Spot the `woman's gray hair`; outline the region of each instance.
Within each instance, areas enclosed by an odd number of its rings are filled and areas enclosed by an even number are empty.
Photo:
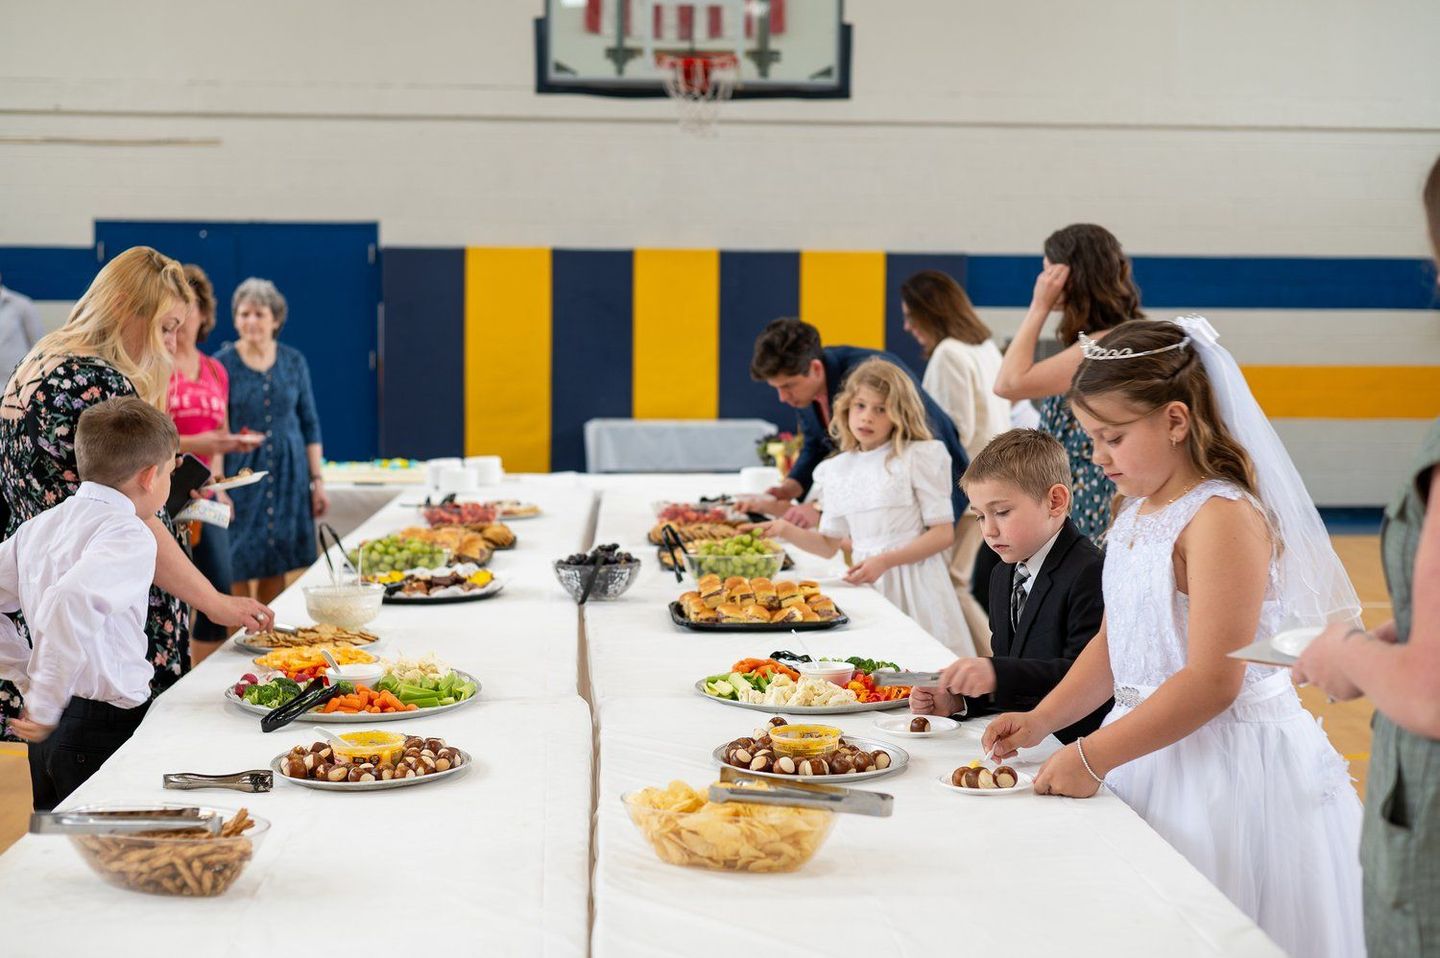
[[[285,299],[272,281],[251,276],[238,285],[232,297],[232,313],[238,313],[241,303],[250,302],[269,308],[276,322],[275,337],[277,338],[286,320],[288,307]]]

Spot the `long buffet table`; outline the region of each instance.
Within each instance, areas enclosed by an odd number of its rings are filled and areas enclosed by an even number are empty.
[[[0,935],[5,955],[48,955],[91,946],[117,956],[194,948],[207,955],[300,954],[345,941],[347,911],[361,940],[470,954],[604,955],[923,954],[940,949],[1003,949],[1004,954],[1137,955],[1277,955],[1274,944],[1122,803],[1107,793],[1086,802],[1023,795],[976,799],[946,792],[931,780],[979,754],[978,722],[949,737],[906,741],[911,767],[872,786],[897,796],[892,819],[840,818],[827,844],[803,870],[789,875],[739,875],[678,868],[661,863],[624,814],[622,792],[679,778],[699,787],[714,778],[710,749],[759,725],[762,714],[705,701],[692,689],[695,679],[776,649],[891,659],[916,670],[946,664],[946,650],[875,592],[833,581],[839,567],[799,554],[795,575],[820,579],[853,623],[832,632],[754,636],[685,633],[670,622],[664,605],[685,588],[657,567],[644,535],[654,520],[650,502],[723,491],[731,476],[517,476],[493,494],[537,502],[544,516],[514,523],[519,545],[491,563],[506,589],[492,601],[421,609],[387,606],[371,625],[392,652],[434,653],[481,679],[480,702],[433,718],[393,725],[441,736],[471,751],[477,761],[464,775],[420,787],[342,797],[278,782],[270,795],[164,792],[160,775],[174,771],[229,772],[265,766],[273,755],[311,737],[302,722],[273,735],[260,734],[256,719],[221,701],[222,690],[249,667],[242,653],[223,649],[158,700],[137,735],[67,803],[189,801],[250,809],[274,824],[245,874],[223,898],[204,900],[153,898],[111,888],[94,878],[65,840],[27,836],[0,858]],[[576,607],[554,581],[549,562],[593,542],[619,542],[646,562],[639,582],[621,600]],[[416,523],[416,489],[405,489],[350,538],[373,537]],[[299,586],[326,579],[323,562],[274,604],[281,621],[307,622]],[[878,738],[872,713],[835,717],[848,734]],[[1036,766],[1048,750],[1038,749],[1021,767]]]

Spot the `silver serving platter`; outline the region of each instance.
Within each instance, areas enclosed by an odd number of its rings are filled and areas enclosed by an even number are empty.
[[[356,792],[391,789],[423,784],[461,774],[469,769],[473,761],[471,755],[462,749],[457,749],[463,757],[463,764],[458,767],[417,777],[369,782],[323,782],[310,779],[292,778],[284,775],[281,770],[281,762],[290,752],[283,753],[272,759],[270,766],[277,780],[281,779],[293,785],[321,790],[348,792]]]
[[[782,781],[816,784],[862,782],[898,773],[908,766],[909,757],[908,752],[892,743],[846,735],[841,736],[843,741],[867,751],[882,750],[890,754],[892,763],[888,768],[857,773],[839,774],[820,776],[802,776],[790,774],[746,770],[746,774]],[[727,742],[712,750],[712,758],[719,767],[734,767],[725,762],[723,753]]]
[[[235,647],[256,656],[261,656],[285,648],[294,648],[299,649],[314,648],[316,644],[301,646],[276,647],[259,645],[248,641],[248,636],[243,632],[238,634],[231,640]],[[384,638],[377,637],[375,641],[365,644],[351,646],[360,651],[370,652],[384,645]],[[313,628],[312,625],[305,628]]]
[[[478,679],[462,670],[455,670],[463,679],[476,684],[476,693],[469,698],[456,703],[409,711],[385,713],[323,713],[312,711],[305,714],[295,721],[321,724],[364,724],[397,721],[431,716],[464,707],[473,703],[479,698],[483,688]],[[233,685],[225,691],[226,700],[238,706],[245,711],[258,716],[264,716],[274,709],[246,702],[235,694]]]
[[[385,604],[415,606],[462,603],[492,598],[503,590],[505,582],[497,575],[490,583],[481,588],[461,593],[435,597],[429,596],[406,595],[398,591],[394,593],[387,593],[381,602]]]
[[[693,687],[696,693],[708,700],[724,705],[773,714],[817,715],[845,714],[889,710],[910,705],[908,697],[885,702],[862,703],[834,706],[816,706],[802,707],[748,703],[719,698],[705,693],[705,678],[696,681]]]

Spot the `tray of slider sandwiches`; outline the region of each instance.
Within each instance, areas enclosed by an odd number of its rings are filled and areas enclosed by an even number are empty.
[[[724,580],[710,573],[699,580],[696,589],[685,593],[669,605],[672,621],[680,627],[696,631],[785,632],[831,629],[848,623],[849,619],[819,587],[817,582],[806,580],[798,581],[734,576]]]

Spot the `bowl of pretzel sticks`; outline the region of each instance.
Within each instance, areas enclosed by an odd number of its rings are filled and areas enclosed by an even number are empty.
[[[127,889],[151,894],[192,897],[214,897],[225,893],[241,875],[270,826],[266,820],[250,816],[247,809],[200,808],[201,816],[221,816],[225,821],[216,835],[204,828],[113,834],[71,835],[71,842],[92,870],[109,883]],[[126,806],[104,804],[79,807],[75,812],[131,812],[142,815],[173,806]]]

